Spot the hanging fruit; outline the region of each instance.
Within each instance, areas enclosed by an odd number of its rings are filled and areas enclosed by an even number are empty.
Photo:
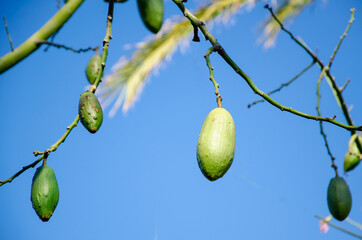
[[[349,143],[349,147],[344,159],[344,171],[347,172],[353,169],[360,163],[361,159],[360,160],[361,154],[359,150],[355,141],[357,137],[360,139],[359,140],[362,144],[362,137],[359,137],[358,136],[357,134],[353,134],[350,139]]]
[[[350,190],[344,179],[340,177],[335,177],[331,179],[331,180],[328,187],[327,196],[328,207],[330,212],[334,218],[340,221],[343,221],[349,214],[351,209],[352,203],[352,199],[351,195]]]
[[[151,32],[156,33],[161,29],[163,21],[163,13],[164,11],[163,0],[137,0],[137,3],[140,15],[142,20],[144,24]]]
[[[37,169],[32,180],[31,195],[31,201],[33,207],[40,219],[44,222],[48,221],[52,215],[58,203],[59,199],[59,190],[57,181],[53,169],[47,166],[43,165]]]
[[[101,125],[103,120],[103,114],[101,106],[97,98],[92,92],[88,91],[86,91],[80,96],[78,112],[80,119],[81,122],[86,129],[91,133],[93,133],[97,132]]]
[[[86,70],[86,75],[89,83],[92,84],[94,83],[101,68],[101,57],[99,54],[95,54],[97,55],[92,56],[87,65]]]
[[[202,126],[197,145],[197,158],[199,167],[204,176],[210,181],[214,181],[222,177],[229,169],[233,161],[235,149],[235,127],[233,119],[229,112],[223,108],[216,108],[208,114]]]

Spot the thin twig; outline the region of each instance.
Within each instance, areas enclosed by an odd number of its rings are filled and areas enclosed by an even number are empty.
[[[300,72],[292,78],[292,79],[285,83],[282,83],[280,87],[271,91],[267,93],[267,95],[271,95],[282,90],[283,88],[288,86],[289,85],[297,79],[304,73],[313,66],[316,62],[314,61],[310,64]],[[249,108],[254,105],[258,103],[266,101],[263,99],[259,99],[261,100],[257,100],[249,104],[248,103],[248,108]]]
[[[323,126],[323,122],[321,121],[319,121],[320,128],[320,132],[323,137],[327,151],[327,152],[331,159],[332,165],[331,165],[335,172],[336,176],[337,178],[338,176],[338,172],[337,167],[335,164],[335,158],[332,153],[327,140],[327,136],[324,131]],[[319,77],[317,82],[317,86],[316,90],[317,98],[316,108],[318,116],[321,116],[320,105],[321,96],[320,91],[320,85],[324,75],[325,75],[325,69],[322,69],[322,70]]]
[[[356,237],[360,239],[362,239],[362,235],[357,234],[346,229],[330,222],[331,221],[325,221],[325,223],[326,223],[332,227],[339,230],[352,236]],[[324,220],[324,218],[323,217],[319,215],[315,215],[315,217],[319,219]]]
[[[46,40],[64,25],[73,14],[77,10],[84,0],[69,0],[67,4],[62,7],[53,17],[36,32],[29,38],[13,51],[1,57],[0,58],[0,74],[6,71],[21,61],[28,56],[38,48],[34,41],[39,40]]]
[[[50,38],[50,42],[54,42],[54,40],[56,36],[60,30],[59,28]],[[51,45],[47,45],[44,50],[44,52],[47,52]]]
[[[236,73],[240,75],[254,92],[255,93],[262,97],[272,105],[283,111],[286,111],[291,113],[302,117],[308,119],[312,119],[318,121],[322,121],[329,122],[335,125],[346,129],[351,131],[354,130],[362,130],[362,126],[356,126],[344,124],[335,120],[334,118],[322,117],[317,116],[304,113],[283,105],[273,99],[258,88],[247,74],[240,69],[240,68],[229,56],[213,35],[209,32],[205,25],[197,18],[186,8],[181,0],[172,0],[179,8],[185,17],[198,26],[201,31],[208,40],[217,51],[220,56],[225,60],[228,65],[234,69]]]
[[[8,28],[7,21],[4,15],[3,17],[5,28],[7,35],[10,45],[11,51],[14,51],[13,42],[10,34]]]
[[[4,185],[5,183],[9,183],[28,169],[36,166],[42,159],[46,158],[52,152],[56,151],[59,146],[64,142],[74,127],[76,127],[79,121],[79,115],[77,115],[73,122],[68,126],[65,132],[60,139],[46,150],[44,152],[34,151],[35,156],[41,155],[42,156],[31,164],[23,167],[23,168],[8,179],[0,181],[0,186]],[[95,92],[100,82],[103,75],[108,53],[109,41],[112,37],[111,36],[112,27],[113,11],[114,0],[109,0],[109,6],[107,20],[106,34],[103,42],[102,63],[102,67],[98,73],[95,83],[91,86],[90,91]]]
[[[56,43],[43,40],[38,40],[34,42],[39,45],[40,45],[44,44],[49,46],[53,46],[59,49],[59,48],[63,48],[63,49],[72,51],[76,53],[86,52],[92,50],[92,51],[96,51],[98,49],[98,45],[97,47],[90,47],[82,49],[75,49],[71,47],[65,46],[67,45],[58,44]]]
[[[331,57],[329,62],[328,67],[330,69],[333,62],[336,54],[339,49],[344,38],[346,37],[349,30],[351,26],[355,19],[354,20],[354,15],[355,9],[353,8],[349,11],[351,11],[351,17],[348,24],[346,29],[342,36],[341,36],[339,41],[336,47],[335,48],[333,53]]]
[[[343,92],[350,82],[350,79],[347,79],[346,83],[339,89],[342,93]]]
[[[339,88],[336,82],[334,77],[330,74],[330,69],[325,67],[322,61],[317,57],[315,53],[305,45],[302,41],[295,38],[291,32],[284,28],[283,24],[281,23],[275,15],[272,9],[269,5],[265,5],[265,8],[267,8],[276,22],[280,25],[281,30],[288,34],[296,43],[300,46],[311,56],[314,61],[316,61],[321,70],[325,68],[325,76],[333,92],[337,102],[341,109],[344,115],[349,126],[354,126],[353,122],[351,117],[346,103],[342,95],[342,91]],[[357,137],[355,142],[360,152],[362,152],[362,144]],[[351,18],[348,25],[349,27],[352,19],[353,20],[354,10],[355,9],[351,9]],[[355,134],[357,129],[351,129],[350,131],[351,135]],[[349,29],[347,26],[345,33],[344,31],[343,38]],[[333,62],[334,56],[332,60]]]
[[[209,57],[211,53],[215,52],[216,50],[215,51],[214,47],[210,47],[204,56],[205,57],[207,66],[209,70],[210,76],[210,78],[209,78],[212,82],[214,86],[215,89],[216,101],[219,108],[222,108],[222,103],[221,105],[222,97],[220,95],[219,89],[219,85],[216,81],[214,77],[213,72],[214,68],[211,65]]]

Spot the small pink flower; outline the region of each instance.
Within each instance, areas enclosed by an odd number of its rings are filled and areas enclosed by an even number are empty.
[[[320,232],[323,233],[327,233],[329,231],[329,227],[327,223],[331,220],[331,216],[326,217],[328,218],[323,219],[319,222]]]

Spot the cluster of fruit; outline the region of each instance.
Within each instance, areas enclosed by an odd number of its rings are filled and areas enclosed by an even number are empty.
[[[37,169],[32,180],[31,197],[32,206],[41,220],[45,222],[49,220],[53,213],[59,201],[59,190],[58,185],[54,171],[51,167],[47,166],[44,161],[43,165]],[[83,125],[90,133],[94,133],[98,131],[103,121],[103,114],[101,106],[95,95],[91,91],[87,91],[80,95],[78,112],[80,120]],[[101,56],[98,54],[90,58],[86,68],[86,75],[89,83],[92,84],[96,81],[97,76],[101,68]]]
[[[214,181],[222,177],[228,170],[233,162],[235,150],[235,125],[232,117],[228,111],[220,106],[208,114],[202,126],[197,145],[197,159],[199,167],[203,175],[210,181]],[[43,221],[48,221],[52,215],[57,205],[59,198],[59,193],[58,184],[53,169],[44,164],[37,169],[33,178],[31,193],[31,199],[33,207],[39,217]],[[352,204],[352,200],[350,191],[348,186],[343,178],[337,176],[332,178],[329,184],[327,194],[327,199],[329,210],[333,217],[341,221],[348,217]],[[87,91],[80,95],[78,112],[80,120],[83,125],[90,133],[94,133],[98,131],[103,121],[103,111],[97,98],[91,91]],[[160,30],[163,20],[163,0],[137,0],[139,11],[144,24],[151,32],[156,33]],[[344,169],[346,172],[352,169],[359,164],[361,156],[355,142],[356,134],[350,139],[349,150],[345,156],[344,165]],[[86,69],[86,75],[90,84],[94,84],[102,67],[101,62],[101,57],[98,53],[89,60]],[[115,2],[124,2],[128,0],[119,0]]]

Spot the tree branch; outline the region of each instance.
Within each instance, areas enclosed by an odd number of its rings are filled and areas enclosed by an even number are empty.
[[[10,45],[11,51],[15,51],[14,50],[12,39],[8,29],[7,21],[5,17],[6,16],[3,16],[4,24],[7,35]]]
[[[218,89],[219,89],[219,85],[216,81],[214,77],[213,72],[214,68],[211,65],[209,57],[212,52],[217,51],[212,47],[210,48],[209,48],[205,55],[204,55],[208,69],[209,69],[210,78],[209,78],[212,82],[214,86],[215,90],[215,95],[217,96],[216,98],[217,104],[219,108],[222,108],[222,103],[221,105],[222,98]]]
[[[335,158],[332,154],[328,143],[326,134],[325,134],[322,121],[319,121],[320,128],[320,132],[322,136],[325,143],[325,146],[327,150],[327,152],[331,159],[332,165],[331,165],[334,170],[337,177],[338,177],[338,172],[337,167],[335,164]],[[324,75],[325,75],[325,69],[322,69],[322,70],[319,77],[317,82],[317,86],[316,90],[317,98],[316,108],[318,116],[321,116],[320,105],[321,94],[320,93],[320,85]]]
[[[288,34],[296,43],[300,46],[311,56],[314,61],[316,61],[321,70],[325,69],[325,76],[333,92],[337,102],[341,109],[349,126],[353,126],[353,122],[342,94],[343,89],[341,90],[337,85],[335,79],[330,72],[330,67],[326,68],[321,60],[317,57],[315,53],[310,49],[301,41],[295,38],[291,32],[284,28],[283,24],[280,22],[274,14],[272,8],[265,4],[265,8],[267,8],[275,20],[280,26],[281,30]],[[333,62],[334,57],[343,39],[346,35],[349,30],[351,25],[354,20],[354,15],[355,9],[351,9],[351,18],[345,31],[335,49],[334,53],[331,58],[329,64],[331,67],[331,61]],[[355,141],[360,152],[362,152],[362,144],[357,137]],[[351,135],[355,134],[357,129],[350,129]]]
[[[308,119],[313,119],[313,120],[329,122],[333,124],[346,129],[350,131],[355,130],[362,130],[362,126],[347,125],[337,121],[333,118],[321,117],[304,113],[283,105],[273,99],[258,88],[246,73],[242,71],[238,65],[233,61],[222,47],[218,42],[216,38],[209,32],[204,23],[197,18],[186,8],[181,0],[172,0],[179,8],[186,18],[188,18],[194,24],[196,24],[201,31],[208,40],[217,51],[222,58],[234,69],[236,73],[240,75],[247,83],[252,90],[257,94],[262,97],[271,104],[276,107],[283,111],[286,111],[302,117]]]
[[[0,74],[6,71],[28,56],[33,52],[39,47],[35,41],[43,40],[47,40],[51,35],[61,28],[68,19],[69,19],[82,3],[85,0],[69,0],[68,3],[61,8],[46,24],[29,38],[26,41],[13,51],[5,55],[0,58]]]
[[[292,79],[285,83],[282,83],[280,87],[271,91],[267,93],[267,95],[271,95],[282,90],[283,88],[288,86],[289,85],[297,79],[305,72],[313,66],[316,62],[314,60],[311,64],[306,67],[300,72],[292,78]],[[258,103],[266,101],[263,99],[259,99],[261,100],[257,100],[249,104],[248,103],[248,108],[249,108],[254,105]]]
[[[86,52],[91,50],[94,51],[95,51],[99,48],[97,47],[90,47],[82,49],[75,49],[71,47],[65,46],[67,45],[58,44],[56,43],[43,40],[36,40],[35,43],[39,45],[39,46],[44,44],[46,45],[55,47],[59,49],[60,48],[62,48],[66,50],[69,50],[76,53]]]
[[[325,221],[327,224],[334,228],[339,230],[352,236],[356,237],[360,239],[362,239],[362,235],[357,234],[346,229],[330,222],[329,221]],[[319,215],[315,215],[315,217],[324,221],[324,218],[323,217]]]
[[[79,115],[77,115],[73,122],[68,126],[66,131],[58,141],[52,145],[46,150],[44,152],[34,151],[35,156],[41,155],[42,156],[31,164],[25,166],[11,177],[9,179],[0,181],[0,186],[4,185],[5,183],[9,183],[28,169],[36,166],[42,159],[46,159],[48,155],[52,152],[56,151],[59,146],[64,142],[74,127],[76,127],[79,121]],[[107,20],[106,34],[103,42],[102,63],[102,67],[98,73],[95,83],[91,86],[90,91],[95,92],[100,82],[104,72],[104,69],[108,55],[109,41],[112,37],[111,34],[112,28],[113,10],[114,0],[109,0],[109,6]]]

